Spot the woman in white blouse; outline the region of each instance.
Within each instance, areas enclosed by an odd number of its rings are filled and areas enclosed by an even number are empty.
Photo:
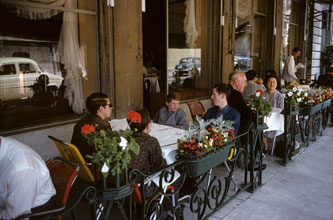
[[[284,97],[277,89],[276,91],[278,79],[277,78],[275,75],[271,75],[264,81],[266,81],[265,86],[266,84],[267,89],[264,93],[264,95],[265,99],[269,101],[271,103],[272,107],[277,108],[283,109],[284,107]],[[268,132],[264,132],[264,144],[265,148],[264,151],[266,152],[268,151],[268,147],[267,138],[274,138],[274,131],[266,131]]]

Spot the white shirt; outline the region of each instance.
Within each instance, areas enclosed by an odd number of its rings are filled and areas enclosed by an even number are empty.
[[[297,69],[295,65],[294,56],[293,57],[292,55],[288,57],[285,64],[282,75],[282,79],[286,81],[286,83],[290,83],[298,79],[295,73]]]
[[[31,208],[42,205],[48,201],[56,192],[50,177],[49,171],[41,157],[29,147],[12,138],[4,137],[0,137],[1,141],[0,150],[0,219],[12,219],[22,214],[29,213],[31,212]]]

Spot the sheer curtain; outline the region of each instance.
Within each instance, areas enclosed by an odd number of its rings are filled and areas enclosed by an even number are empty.
[[[195,48],[196,46],[196,41],[198,37],[198,33],[196,28],[195,11],[195,4],[194,0],[186,0],[185,5],[186,6],[184,24],[184,31],[186,34],[186,46],[189,48]]]
[[[59,60],[64,66],[67,71],[67,74],[64,80],[64,85],[66,86],[65,97],[68,101],[74,112],[81,115],[84,112],[85,106],[83,98],[82,85],[82,78],[86,76],[86,72],[84,68],[78,37],[78,21],[76,13],[68,12],[63,12],[63,23],[58,44],[58,54]],[[5,0],[0,1],[6,6],[15,9],[15,13],[19,16],[28,19],[32,19],[36,20],[47,19],[59,13],[60,11],[52,9],[47,9],[24,6],[25,5],[18,5],[17,1]],[[63,6],[67,8],[77,8],[77,0],[25,0],[25,2],[38,3],[47,5],[58,6],[58,7]]]
[[[78,33],[78,29],[77,14],[70,12],[64,12],[63,23],[61,31],[58,45],[58,49],[59,61],[64,64],[65,69],[67,70],[67,74],[64,81],[64,85],[66,86],[65,97],[68,101],[74,112],[78,114],[82,114],[84,112],[85,106],[83,98],[82,83],[82,77],[86,77],[86,72],[82,64],[82,56],[81,51],[79,46]],[[65,7],[68,8],[76,8],[77,0],[66,0]]]

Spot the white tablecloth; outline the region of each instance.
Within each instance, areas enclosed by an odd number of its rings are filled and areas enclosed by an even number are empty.
[[[185,130],[172,127],[153,123],[150,135],[157,138],[160,144],[162,151],[162,155],[165,159],[168,165],[176,161],[175,157],[177,154],[177,139],[183,137],[185,133]],[[129,127],[128,126],[126,119],[115,119],[110,121],[112,130],[123,130]]]
[[[270,117],[265,117],[264,121],[268,127],[269,128],[264,131],[277,131],[276,136],[277,136],[284,133],[284,115],[280,113],[282,109],[277,108],[273,108],[273,110]]]

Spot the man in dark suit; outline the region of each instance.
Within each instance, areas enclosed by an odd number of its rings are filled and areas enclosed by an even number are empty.
[[[239,129],[238,134],[242,134],[245,130],[247,126],[251,119],[251,115],[249,107],[245,103],[241,93],[243,93],[244,90],[247,85],[247,79],[245,73],[241,72],[234,72],[229,75],[229,83],[231,86],[231,92],[227,100],[229,105],[237,110],[238,110],[241,115],[240,125]]]
[[[246,128],[251,121],[251,111],[244,101],[242,94],[244,90],[247,85],[247,80],[246,76],[244,72],[234,72],[229,75],[229,83],[231,86],[231,91],[230,95],[227,100],[230,106],[238,110],[241,115],[241,117],[239,129],[238,134],[241,134],[245,132]],[[258,153],[256,153],[260,148],[260,146],[257,141],[257,145],[255,148],[255,155]],[[264,170],[266,168],[266,164],[262,164],[261,170]],[[258,164],[255,164],[255,168],[254,169],[255,171],[259,170]],[[245,143],[245,138],[241,139],[241,143]]]

